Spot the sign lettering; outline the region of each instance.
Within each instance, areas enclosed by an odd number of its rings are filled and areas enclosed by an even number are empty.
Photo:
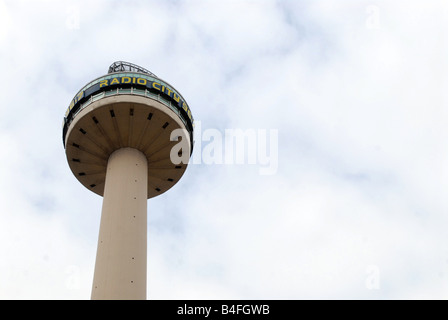
[[[65,114],[66,118],[69,116],[72,110],[81,100],[99,92],[115,87],[118,85],[128,85],[133,84],[137,87],[144,87],[144,88],[152,91],[156,91],[163,95],[167,99],[172,101],[180,110],[183,109],[193,125],[194,121],[191,112],[186,102],[181,99],[179,94],[178,94],[172,89],[157,81],[143,77],[133,77],[116,74],[109,79],[105,79],[79,92],[71,102]]]

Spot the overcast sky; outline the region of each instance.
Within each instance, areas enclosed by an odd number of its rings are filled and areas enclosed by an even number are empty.
[[[69,170],[62,142],[62,119],[73,96],[89,81],[106,73],[110,64],[120,59],[143,66],[174,86],[187,100],[197,123],[195,156],[203,161],[210,153],[210,133],[221,134],[224,143],[226,130],[242,130],[267,134],[266,139],[257,135],[257,151],[265,140],[270,159],[278,164],[270,174],[261,174],[267,163],[258,157],[256,163],[191,163],[181,181],[166,193],[148,201],[148,299],[439,299],[448,297],[448,157],[447,68],[448,4],[444,1],[280,0],[172,1],[34,1],[0,0],[0,59],[3,69],[0,83],[0,299],[90,299],[102,199],[82,186]]]

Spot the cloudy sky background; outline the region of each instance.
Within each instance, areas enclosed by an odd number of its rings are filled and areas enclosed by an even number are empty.
[[[102,198],[85,189],[70,172],[62,143],[62,118],[74,94],[90,80],[107,73],[108,66],[119,59],[139,64],[173,85],[186,98],[202,131],[197,132],[195,154],[208,150],[201,134],[212,128],[224,135],[226,129],[278,131],[278,168],[272,175],[260,175],[261,164],[191,164],[180,182],[165,194],[148,201],[148,299],[442,299],[448,296],[448,174],[447,53],[448,5],[443,1],[260,0],[198,1],[32,1],[0,0],[0,58],[2,63],[0,117],[0,299],[90,299]]]

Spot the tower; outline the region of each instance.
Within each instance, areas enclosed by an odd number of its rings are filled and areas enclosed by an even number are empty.
[[[63,124],[63,142],[69,166],[76,178],[88,189],[103,197],[103,202],[91,299],[146,299],[147,225],[147,199],[160,195],[177,183],[185,171],[193,149],[193,135],[194,121],[189,106],[179,92],[172,86],[142,67],[127,62],[117,61],[110,66],[107,74],[91,81],[77,93],[67,109]]]

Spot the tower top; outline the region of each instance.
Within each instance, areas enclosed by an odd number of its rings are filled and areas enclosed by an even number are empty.
[[[188,160],[192,153],[194,142],[194,120],[190,109],[184,98],[175,88],[146,69],[128,62],[118,61],[109,66],[108,73],[91,81],[76,93],[66,112],[63,123],[63,141],[69,166],[79,181],[90,190],[102,196],[104,192],[108,159],[117,149],[130,148],[138,150],[146,156],[148,163],[148,179],[147,198],[154,197],[168,190],[180,179],[188,164]],[[172,149],[180,147],[179,141],[183,141],[182,148],[173,153],[178,156],[173,160]]]
[[[116,61],[110,65],[108,72],[108,74],[118,72],[127,71],[143,73],[153,76],[157,77],[157,76],[148,70],[135,64],[123,61]]]

